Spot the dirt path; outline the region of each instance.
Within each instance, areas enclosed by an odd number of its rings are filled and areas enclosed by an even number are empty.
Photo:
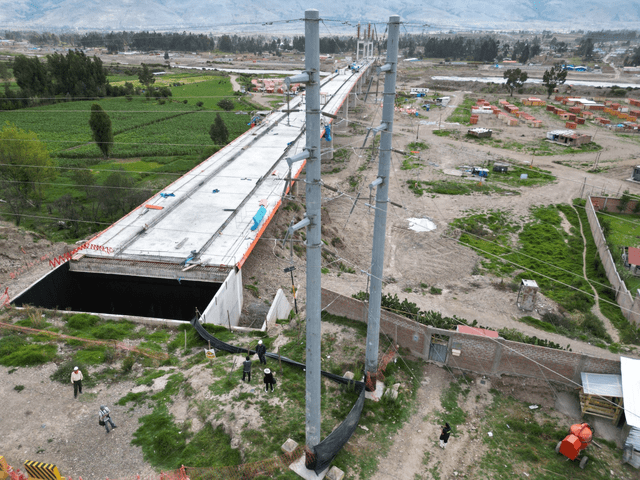
[[[110,386],[100,384],[93,388],[84,387],[84,393],[74,400],[72,385],[50,381],[49,377],[57,368],[53,362],[40,367],[13,369],[0,366],[0,396],[2,400],[2,408],[0,412],[0,450],[10,465],[18,469],[25,460],[43,461],[57,465],[62,475],[93,480],[105,478],[132,478],[137,474],[145,476],[154,474],[154,470],[144,462],[141,449],[130,444],[140,417],[151,412],[145,405],[134,409],[114,404],[134,387],[133,382],[116,383]],[[105,428],[98,425],[97,416],[101,404],[109,406],[118,429],[106,434]],[[23,385],[24,389],[20,393],[14,390],[15,385]]]
[[[587,244],[583,229],[582,221],[575,207],[571,205],[578,217],[580,228],[580,233],[583,240],[583,276],[593,291],[595,303],[591,310],[591,312],[599,318],[603,323],[607,331],[615,343],[619,343],[620,340],[619,333],[615,327],[611,323],[609,319],[601,313],[600,309],[598,292],[589,280],[586,271],[586,260]]]
[[[241,86],[240,85],[237,81],[237,75],[230,75],[230,81],[234,91],[239,91],[241,90]]]
[[[461,384],[463,389],[470,388],[465,400],[460,398],[461,408],[469,414],[464,424],[458,426],[456,436],[452,435],[445,450],[439,447],[439,438],[442,413],[446,417],[441,405],[441,393],[455,378],[449,370],[428,363],[425,367],[425,377],[418,391],[417,410],[398,433],[393,438],[393,444],[388,455],[379,459],[379,470],[370,480],[421,479],[425,480],[436,479],[446,479],[469,474],[469,470],[484,453],[485,448],[481,440],[476,438],[476,429],[484,413],[484,408],[492,402],[493,396],[488,392],[491,387],[489,380],[476,380]]]

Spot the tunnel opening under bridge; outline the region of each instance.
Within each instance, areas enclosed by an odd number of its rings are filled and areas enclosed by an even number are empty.
[[[124,316],[146,317],[158,319],[188,321],[194,316],[196,307],[199,312],[205,312],[222,286],[222,282],[213,282],[127,275],[81,272],[71,270],[68,262],[54,269],[16,297],[10,304],[18,307],[31,306],[41,308]]]

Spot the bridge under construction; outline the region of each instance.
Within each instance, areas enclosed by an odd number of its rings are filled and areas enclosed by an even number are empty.
[[[68,255],[66,260],[14,299],[15,306],[27,305],[109,315],[183,321],[192,318],[196,307],[208,322],[233,326],[238,325],[243,304],[242,267],[281,204],[283,196],[290,189],[305,166],[304,160],[289,164],[286,160],[302,150],[305,140],[305,94],[299,93],[280,109],[272,112],[262,121],[115,223],[89,240],[87,244]],[[325,122],[321,132],[323,158],[333,153],[333,142],[324,130],[342,122],[333,120],[338,115],[348,119],[348,108],[355,106],[371,72],[370,61],[364,60],[355,68],[340,68],[321,81],[321,108]]]

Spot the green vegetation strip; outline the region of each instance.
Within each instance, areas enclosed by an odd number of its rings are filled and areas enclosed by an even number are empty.
[[[569,433],[568,426],[564,427],[558,423],[557,419],[539,410],[529,410],[529,404],[520,402],[511,397],[507,397],[492,388],[493,404],[485,410],[485,415],[478,433],[487,450],[474,469],[475,478],[522,478],[526,477],[535,480],[554,480],[560,478],[568,478],[580,480],[607,480],[614,477],[618,479],[622,469],[630,478],[634,475],[629,465],[620,465],[622,451],[607,441],[600,449],[591,444],[582,454],[590,457],[585,470],[580,469],[577,461],[570,461],[563,455],[555,453],[555,445]],[[616,470],[612,477],[612,469]]]
[[[459,181],[449,180],[430,181],[412,180],[406,180],[408,187],[415,195],[419,197],[426,193],[445,195],[469,195],[475,193],[480,193],[489,195],[493,193],[503,195],[519,195],[519,191],[507,189],[485,182],[466,180]],[[404,162],[402,167],[404,170]]]
[[[575,324],[556,325],[560,333],[604,346],[603,342],[611,343],[611,339],[607,333],[601,321],[590,313],[594,302],[591,285],[583,278],[582,265],[583,241],[580,233],[579,214],[587,242],[587,275],[602,300],[600,304],[601,311],[618,328],[625,343],[640,343],[640,332],[625,319],[615,301],[615,292],[611,288],[599,259],[582,204],[577,204],[578,215],[570,205],[561,205],[541,207],[532,207],[529,219],[522,224],[511,219],[507,212],[494,210],[484,213],[472,213],[466,217],[454,220],[450,226],[460,230],[459,242],[476,250],[485,259],[480,262],[483,268],[498,276],[511,277],[515,280],[532,279],[536,281],[544,294],[563,306],[563,316],[573,314],[571,321]],[[563,229],[561,213],[571,225],[569,234]]]

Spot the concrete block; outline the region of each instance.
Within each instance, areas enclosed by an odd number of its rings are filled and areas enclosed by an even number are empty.
[[[332,480],[342,480],[344,477],[344,472],[335,466],[332,466],[327,474],[327,479]]]
[[[281,447],[282,451],[286,453],[290,453],[294,451],[298,446],[297,442],[289,438],[285,441],[285,442]]]
[[[365,394],[365,398],[377,402],[381,399],[385,389],[384,384],[384,383],[379,381],[377,382],[376,383],[376,388],[375,392],[370,392],[366,391]]]
[[[389,397],[393,400],[396,400],[398,396],[398,391],[396,390],[390,389],[386,391],[385,395]]]
[[[305,457],[304,455],[290,465],[289,464],[289,468],[301,477],[307,480],[322,480],[326,475],[329,469],[327,468],[319,474],[317,474],[312,470],[307,469],[305,465]]]

